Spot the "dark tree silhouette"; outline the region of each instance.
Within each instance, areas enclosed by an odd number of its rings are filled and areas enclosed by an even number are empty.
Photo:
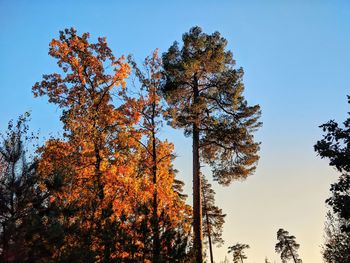
[[[27,113],[19,117],[17,122],[10,121],[7,132],[1,135],[2,139],[0,146],[0,245],[0,262],[26,262],[34,259],[43,250],[38,246],[34,247],[35,240],[40,234],[40,229],[36,229],[36,235],[32,237],[31,233],[37,226],[32,220],[34,215],[38,213],[38,209],[46,197],[44,193],[40,192],[39,185],[36,174],[36,163],[34,159],[26,156],[26,148],[33,135],[28,134],[28,128],[27,121],[29,114]]]
[[[337,263],[350,262],[350,239],[346,232],[341,231],[341,227],[345,222],[330,212],[328,212],[326,221],[325,226],[325,243],[322,248],[322,254],[325,262],[330,263]]]
[[[337,182],[331,185],[331,189],[332,196],[325,201],[332,209],[333,215],[328,215],[326,223],[326,235],[325,246],[323,250],[323,255],[326,262],[349,262],[350,246],[350,118],[347,118],[343,123],[343,127],[333,120],[331,120],[320,126],[325,134],[322,139],[317,142],[314,147],[315,151],[323,158],[327,158],[329,161],[329,165],[336,168],[341,174],[339,177]],[[350,96],[348,96],[348,103],[350,103]]]
[[[235,263],[239,263],[239,262],[243,263],[243,260],[246,259],[247,259],[247,257],[244,253],[244,250],[250,248],[250,246],[246,244],[236,243],[238,244],[236,244],[232,246],[228,247],[228,253],[232,253],[233,255],[233,262]]]
[[[258,120],[260,116],[260,109],[258,105],[252,106],[248,105],[243,95],[244,87],[242,80],[243,74],[243,68],[235,69],[235,62],[230,51],[225,50],[227,42],[217,31],[210,35],[203,33],[200,27],[194,27],[182,36],[183,44],[182,49],[176,41],[163,56],[163,62],[165,79],[162,91],[169,105],[169,118],[173,127],[184,128],[186,136],[192,136],[193,142],[193,213],[194,245],[197,263],[203,262],[202,245],[202,216],[200,166],[200,154],[203,161],[209,164],[212,168],[214,178],[221,184],[227,185],[236,179],[243,179],[254,172],[258,157],[259,144],[255,142],[252,134],[261,124]]]
[[[221,245],[225,242],[222,238],[223,225],[225,222],[225,215],[219,207],[215,205],[215,192],[212,188],[212,186],[202,174],[202,207],[204,219],[203,222],[203,230],[204,236],[208,237],[208,243],[211,263],[215,262],[214,261],[212,245],[214,244]]]
[[[302,261],[299,257],[297,251],[299,249],[300,245],[296,243],[295,238],[295,236],[289,235],[289,232],[283,229],[279,229],[277,233],[277,238],[278,242],[275,247],[276,252],[281,254],[280,256],[283,263],[287,263],[288,259],[293,259],[295,263],[302,263]]]

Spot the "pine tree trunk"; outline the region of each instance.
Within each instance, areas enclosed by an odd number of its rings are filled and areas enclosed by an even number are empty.
[[[198,123],[194,122],[193,125],[193,218],[194,240],[194,244],[196,263],[203,263],[202,244],[202,215],[201,192],[201,184],[200,171],[199,148],[199,130]],[[194,103],[197,103],[199,98],[198,80],[195,75],[194,84]]]
[[[288,240],[287,242],[287,246],[289,250],[290,251],[292,256],[295,263],[298,263],[292,250],[290,246]]]

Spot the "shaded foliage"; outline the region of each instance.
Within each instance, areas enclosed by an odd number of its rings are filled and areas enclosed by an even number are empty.
[[[326,228],[325,226],[326,236],[325,244],[323,250],[323,255],[326,262],[345,262],[349,261],[350,241],[350,118],[347,118],[343,123],[343,125],[338,124],[336,121],[332,120],[320,126],[325,134],[324,134],[322,139],[317,142],[314,147],[315,151],[319,154],[321,158],[327,158],[329,161],[329,165],[335,168],[341,174],[336,182],[332,184],[330,189],[332,196],[325,201],[331,207],[332,213],[327,214]],[[348,95],[348,101],[350,104],[350,98]]]

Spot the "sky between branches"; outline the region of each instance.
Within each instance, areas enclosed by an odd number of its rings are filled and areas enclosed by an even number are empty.
[[[0,0],[0,80],[0,130],[4,130],[9,119],[16,118],[29,109],[32,113],[31,129],[40,131],[41,137],[56,136],[60,135],[59,110],[48,104],[45,99],[34,99],[30,88],[45,73],[57,71],[56,63],[47,55],[49,42],[65,27],[75,27],[79,33],[90,32],[92,40],[104,35],[116,56],[132,54],[139,63],[157,47],[162,54],[175,40],[181,41],[181,35],[195,25],[201,26],[206,34],[218,30],[228,41],[228,48],[232,50],[238,66],[242,66],[245,71],[246,98],[250,104],[261,104],[263,127],[256,135],[262,143],[261,157],[256,174],[243,181],[224,188],[214,183],[218,204],[227,215],[224,231],[225,246],[215,251],[217,261],[224,259],[228,246],[239,242],[249,244],[251,248],[247,251],[248,263],[263,262],[266,255],[271,261],[280,262],[274,251],[277,230],[282,227],[295,236],[300,244],[300,256],[306,262],[321,262],[320,246],[323,241],[323,226],[326,210],[324,201],[329,194],[329,184],[336,179],[336,173],[327,166],[327,162],[319,159],[313,151],[313,145],[322,135],[318,126],[330,119],[343,120],[349,110],[345,95],[350,95],[350,83],[348,78],[350,70],[350,3],[342,1],[248,1],[163,1],[11,1]],[[175,142],[177,157],[175,164],[180,176],[186,183],[186,193],[191,194],[191,140],[183,136],[182,132],[165,127],[161,136]],[[209,177],[210,170],[204,169]]]

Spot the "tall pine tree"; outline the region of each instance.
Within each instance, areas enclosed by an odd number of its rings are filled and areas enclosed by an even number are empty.
[[[197,263],[203,262],[202,245],[202,216],[200,166],[200,158],[211,166],[214,178],[221,184],[226,185],[237,179],[243,179],[254,172],[258,157],[259,144],[255,142],[252,133],[261,125],[259,121],[260,113],[259,105],[249,106],[243,95],[244,87],[242,80],[244,70],[235,68],[235,63],[231,52],[226,50],[227,41],[217,32],[210,35],[203,33],[200,27],[192,27],[189,32],[183,35],[183,44],[181,49],[176,41],[163,56],[164,73],[165,77],[162,91],[169,105],[169,114],[170,122],[174,127],[184,128],[186,136],[192,136],[193,160],[193,214],[194,244]]]

